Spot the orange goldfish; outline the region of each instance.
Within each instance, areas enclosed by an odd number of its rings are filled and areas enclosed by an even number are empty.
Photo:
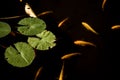
[[[96,34],[99,34],[92,28],[90,28],[92,27],[85,22],[82,22],[82,25],[88,30]]]

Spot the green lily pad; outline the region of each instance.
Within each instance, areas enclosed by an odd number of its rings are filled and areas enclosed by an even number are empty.
[[[29,17],[30,18],[24,18],[17,23],[21,26],[18,27],[18,30],[21,34],[29,36],[35,35],[43,31],[44,29],[45,31],[46,25],[46,24],[42,19]]]
[[[7,36],[11,31],[11,29],[10,25],[4,22],[0,22],[0,38]]]
[[[33,61],[35,57],[35,53],[32,47],[28,44],[24,42],[19,42],[13,45],[16,47],[11,46],[6,49],[5,52],[5,58],[8,62],[10,64],[16,67],[25,67],[31,64]]]
[[[56,37],[55,36],[52,32],[45,30],[44,31],[36,35],[38,37],[30,37],[28,38],[28,42],[32,47],[37,49],[40,50],[47,50],[54,47],[55,45],[56,47],[55,39],[56,41]]]

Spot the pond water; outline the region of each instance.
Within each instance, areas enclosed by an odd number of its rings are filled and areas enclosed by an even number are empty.
[[[98,80],[111,79],[112,75],[112,60],[111,60],[113,53],[119,55],[114,51],[119,51],[118,47],[120,43],[118,37],[120,33],[119,29],[115,31],[111,30],[111,26],[120,24],[120,15],[119,17],[120,12],[118,12],[119,7],[117,1],[107,1],[105,5],[104,12],[101,8],[102,2],[104,1],[100,0],[23,0],[24,2],[28,2],[31,6],[35,13],[38,14],[45,11],[52,11],[54,12],[47,15],[45,15],[38,17],[45,21],[47,25],[47,29],[51,31],[56,35],[57,39],[56,43],[58,43],[56,47],[50,50],[46,51],[36,51],[36,57],[32,64],[29,66],[24,68],[20,68],[14,67],[7,63],[5,59],[4,58],[4,53],[5,49],[1,47],[0,48],[0,80],[34,80],[34,79],[36,72],[39,68],[39,67],[43,66],[43,72],[39,76],[37,80],[58,80],[63,61],[62,62],[61,57],[65,54],[71,53],[78,52],[82,53],[82,55],[65,61],[65,68],[64,79],[62,80],[89,80],[87,79]],[[14,27],[18,21],[24,17],[28,17],[25,12],[24,9],[24,3],[20,3],[19,0],[1,0],[0,3],[0,18],[4,17],[15,16],[24,16],[19,18],[13,19],[0,19],[0,21],[4,21],[9,23],[12,27],[13,32],[17,28],[14,28]],[[0,45],[8,46],[18,41],[26,41],[26,37],[19,34],[18,33],[16,37],[14,37],[9,34],[9,35],[4,38],[0,38]],[[98,47],[84,46],[76,46],[72,43],[76,40],[83,40],[87,41],[92,42]],[[82,26],[81,22],[87,22],[91,25],[93,29],[99,33],[99,35],[97,35],[87,30]],[[68,17],[68,21],[66,21],[59,29],[58,26],[59,22],[66,18]]]

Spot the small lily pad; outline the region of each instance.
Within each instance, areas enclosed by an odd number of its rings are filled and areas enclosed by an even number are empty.
[[[5,51],[5,58],[8,62],[10,64],[16,67],[25,67],[31,64],[33,61],[35,57],[35,53],[32,47],[28,44],[24,42],[19,42],[15,44],[14,43],[14,47],[12,46],[8,47]]]
[[[54,34],[50,31],[44,30],[44,31],[36,35],[38,37],[30,37],[28,38],[28,42],[32,47],[37,49],[40,50],[49,50],[47,49],[52,48],[57,44],[55,42],[56,38]]]
[[[7,36],[11,31],[11,29],[10,25],[4,22],[0,22],[0,38]]]
[[[44,29],[45,31],[46,25],[46,24],[42,19],[29,17],[30,18],[24,18],[17,23],[21,26],[18,27],[18,30],[21,34],[29,36],[35,35],[43,31]]]

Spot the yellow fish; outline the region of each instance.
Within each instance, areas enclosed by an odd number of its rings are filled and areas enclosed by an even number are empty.
[[[64,19],[58,24],[58,27],[61,27],[68,19],[68,17]]]
[[[28,3],[26,3],[25,6],[25,10],[26,14],[27,14],[31,17],[37,17]]]
[[[82,25],[88,30],[96,34],[98,34],[95,30],[91,28],[92,27],[85,22],[82,22]]]
[[[104,7],[107,0],[103,0],[102,6],[102,10],[104,10]]]
[[[0,20],[5,19],[13,19],[23,17],[23,14],[22,16],[18,16],[6,17],[0,18]]]
[[[41,16],[45,15],[46,14],[53,13],[53,11],[46,11],[44,12],[43,12],[37,15],[38,17]]]
[[[5,17],[0,18],[0,20],[7,19],[13,19],[18,18],[25,17],[25,15],[20,15],[22,16],[17,16]],[[44,12],[43,12],[37,15],[38,17],[41,16],[45,15],[46,14],[53,13],[53,11],[46,11]],[[33,15],[33,17],[34,17],[34,16]]]
[[[64,70],[64,63],[63,63],[61,71],[59,76],[59,80],[63,80]]]
[[[74,56],[81,55],[81,53],[69,53],[71,54],[67,54],[61,57],[62,60],[68,59]]]
[[[37,78],[40,74],[43,68],[44,67],[41,67],[37,70],[34,80],[37,80]]]
[[[96,47],[96,45],[90,42],[80,40],[76,40],[75,42],[74,40],[74,44],[82,46],[90,45]]]
[[[22,0],[19,1],[22,2]]]
[[[120,29],[120,25],[115,25],[110,28],[112,29]]]

